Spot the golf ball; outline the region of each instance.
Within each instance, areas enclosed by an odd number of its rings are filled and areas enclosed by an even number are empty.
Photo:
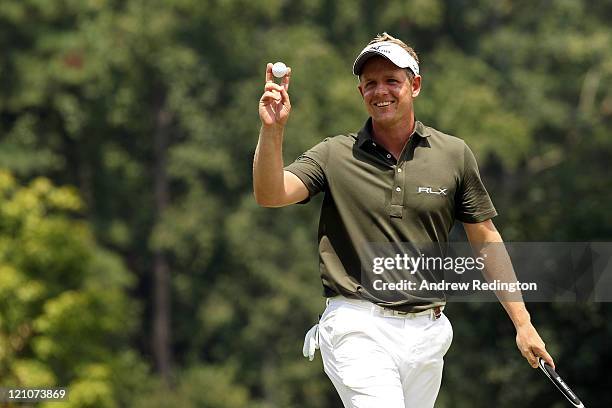
[[[282,62],[277,62],[275,63],[274,63],[272,68],[272,72],[275,77],[280,78],[284,77],[287,73],[288,69],[286,65]]]

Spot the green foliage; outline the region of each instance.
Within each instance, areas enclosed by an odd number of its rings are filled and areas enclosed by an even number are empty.
[[[0,377],[5,385],[37,387],[44,386],[64,386],[70,388],[70,406],[117,407],[119,402],[116,395],[123,386],[113,382],[112,370],[126,349],[126,342],[138,316],[136,303],[128,298],[125,291],[133,282],[117,257],[98,248],[85,223],[73,218],[83,206],[74,189],[65,187],[56,187],[47,179],[39,178],[22,187],[7,171],[0,171],[0,295]],[[118,376],[123,377],[134,369],[124,366],[125,372]]]
[[[413,44],[421,59],[423,89],[415,104],[418,120],[464,139],[473,149],[500,216],[495,221],[506,240],[609,240],[612,221],[607,170],[612,149],[612,58],[609,2],[566,1],[431,1],[299,0],[295,1],[97,0],[3,0],[0,9],[0,166],[13,173],[0,172],[0,378],[24,384],[48,383],[71,386],[72,406],[339,407],[334,390],[321,371],[320,360],[308,364],[300,355],[302,337],[322,308],[316,256],[316,223],[320,201],[281,210],[258,209],[252,198],[251,169],[259,122],[255,108],[262,91],[265,62],[285,61],[292,68],[291,97],[293,108],[283,144],[286,163],[325,137],[359,129],[367,118],[350,69],[356,53],[376,34],[386,31]],[[456,333],[438,406],[443,407],[513,406],[531,400],[535,406],[554,406],[546,384],[529,374],[514,346],[512,328],[500,308],[489,305],[450,305]],[[609,305],[530,305],[533,317],[557,358],[586,390],[606,407],[612,400],[590,375],[603,369],[610,329],[592,316],[609,316]],[[152,254],[166,255],[172,276],[172,346],[175,357],[174,388],[168,389],[151,376],[142,356],[150,357]],[[168,207],[160,214],[154,189],[159,166],[165,171],[169,195]],[[164,158],[153,146],[161,124],[165,124]],[[495,354],[498,364],[484,357]]]
[[[174,390],[168,390],[164,385],[159,384],[147,394],[143,394],[134,404],[134,408],[171,408],[179,406],[189,408],[243,408],[250,407],[248,391],[242,386],[235,382],[235,375],[232,368],[208,366],[196,366],[185,370],[180,376]]]

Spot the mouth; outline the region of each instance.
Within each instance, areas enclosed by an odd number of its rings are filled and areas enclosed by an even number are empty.
[[[375,106],[379,108],[383,108],[389,106],[393,103],[395,103],[392,101],[380,101],[382,102],[377,102],[373,104]]]

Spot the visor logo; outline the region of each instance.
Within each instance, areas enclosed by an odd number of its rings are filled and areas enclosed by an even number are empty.
[[[374,50],[390,54],[391,52],[391,51],[387,49],[384,49],[382,48],[387,46],[385,45],[379,45],[377,46],[373,46],[372,45],[371,50]]]
[[[447,192],[448,188],[438,188],[436,192],[432,187],[418,187],[417,192],[417,194],[425,193],[428,194],[442,195],[447,196]]]

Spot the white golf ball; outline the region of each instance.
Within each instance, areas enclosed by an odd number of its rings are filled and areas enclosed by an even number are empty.
[[[273,75],[278,78],[282,78],[283,77],[287,74],[288,70],[287,66],[282,62],[277,62],[273,64],[272,71]]]

